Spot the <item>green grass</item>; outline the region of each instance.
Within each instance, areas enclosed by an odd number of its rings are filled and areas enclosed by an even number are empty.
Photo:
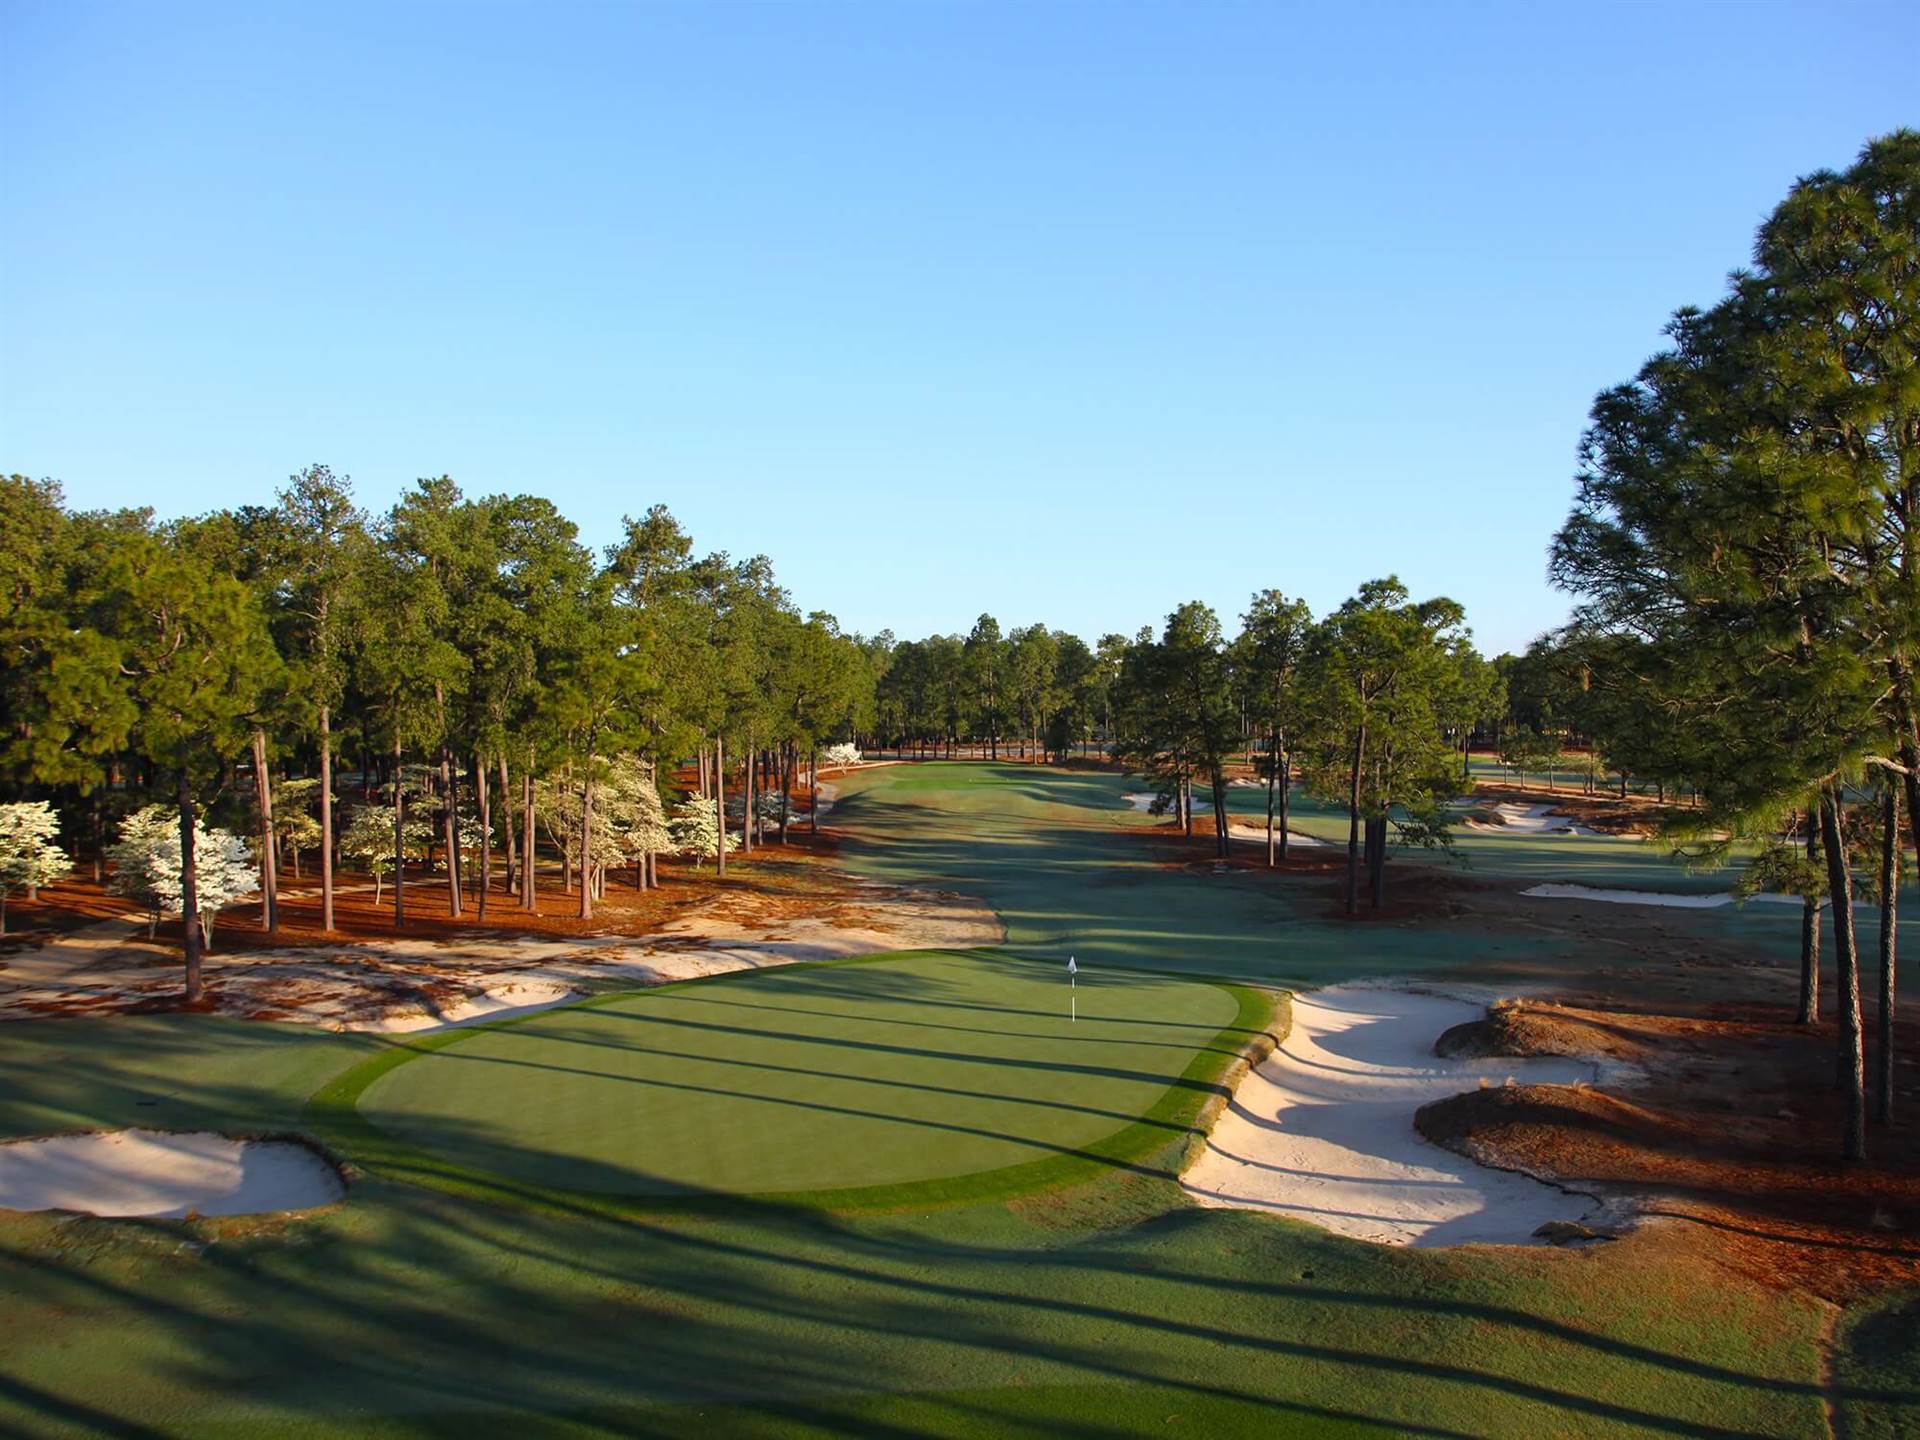
[[[572,1202],[771,1196],[839,1206],[948,1202],[1043,1189],[1180,1148],[1202,1107],[1225,1100],[1221,1077],[1272,1025],[1275,997],[1236,987],[1116,971],[1077,987],[1080,1019],[1070,1019],[1068,978],[1060,968],[994,952],[926,952],[758,972],[616,996],[408,1046],[355,1067],[318,1097],[316,1123],[391,1172],[480,1191],[504,1181],[516,1192],[577,1192]]]
[[[1332,922],[1294,887],[1157,868],[1107,827],[1123,785],[1113,778],[931,765],[860,775],[835,819],[875,841],[846,852],[870,874],[964,885],[1001,908],[1018,954],[1044,957],[1043,968],[932,956],[737,977],[431,1041],[337,1037],[188,1016],[19,1022],[0,1027],[0,1125],[7,1132],[145,1123],[264,1130],[315,1125],[362,1171],[344,1205],[288,1219],[161,1223],[0,1214],[0,1432],[155,1435],[1199,1435],[1643,1436],[1822,1435],[1817,1308],[1691,1258],[1683,1244],[1521,1251],[1384,1250],[1273,1217],[1191,1208],[1162,1170],[1172,1140],[1152,1128],[1203,1102],[1221,1031],[1252,1028],[1210,976],[1275,979],[1556,964],[1564,939]],[[1888,1305],[1844,1331],[1849,1414],[1864,1435],[1909,1433],[1919,1400],[1907,1312]],[[893,1207],[840,1210],[832,1193],[742,1195],[715,1213],[632,1203],[635,1175],[701,1185],[786,1183],[741,1162],[740,1137],[758,1134],[806,1179],[868,1164]],[[1109,1075],[1060,1070],[1045,997],[1069,946],[1101,1003],[1137,1005],[1092,1040]],[[753,1100],[771,1080],[794,1096],[910,1104],[934,1125],[863,1121]],[[999,1164],[1036,1142],[1080,1152],[1028,1162],[1049,1172],[973,1195],[949,1146],[980,1146],[964,1164]],[[662,1086],[681,1080],[729,1092],[661,1148]],[[1145,1019],[1198,1027],[1169,1052],[1137,1039]],[[1008,1103],[1014,1080],[1052,1076],[1049,1109]],[[898,1050],[866,1048],[903,1029],[955,1025]],[[831,1165],[803,1152],[840,1145]]]
[[[1346,924],[1337,913],[1333,885],[1295,877],[1279,885],[1263,874],[1182,873],[1158,863],[1153,849],[1121,832],[1159,823],[1123,803],[1142,781],[1104,772],[1059,772],[1032,766],[928,763],[878,768],[848,776],[834,818],[873,843],[848,847],[845,862],[876,879],[940,884],[982,896],[1001,914],[1016,949],[1078,955],[1082,963],[1231,976],[1283,987],[1320,985],[1363,976],[1433,974],[1474,980],[1554,974],[1594,959],[1590,942],[1550,925],[1528,930],[1473,921]],[[1629,838],[1481,833],[1459,828],[1453,852],[1395,850],[1396,864],[1451,867],[1461,875],[1520,887],[1549,882],[1684,893],[1726,890],[1729,872],[1690,872],[1657,845]],[[1797,964],[1799,916],[1791,905],[1754,904],[1701,911],[1639,910],[1647,929],[1683,952],[1693,941],[1726,941],[1783,967]],[[1295,791],[1292,829],[1345,845],[1345,814]],[[1263,791],[1230,788],[1229,807],[1250,819],[1265,816]],[[1920,946],[1920,887],[1903,902],[1902,936]],[[1908,966],[1903,988],[1920,995],[1920,967]],[[1540,901],[1542,918],[1553,920],[1566,902]],[[1608,960],[1627,967],[1637,962],[1623,950]],[[1196,806],[1211,803],[1205,786],[1196,790]]]

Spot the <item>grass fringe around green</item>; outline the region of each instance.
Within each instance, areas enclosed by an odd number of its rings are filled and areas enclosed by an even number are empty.
[[[560,1214],[594,1214],[616,1218],[640,1215],[744,1213],[772,1206],[855,1212],[933,1208],[1007,1199],[1081,1184],[1115,1168],[1172,1180],[1184,1171],[1240,1077],[1279,1045],[1291,1020],[1287,995],[1233,981],[1180,975],[1172,978],[1215,984],[1232,996],[1239,1008],[1232,1023],[1199,1048],[1181,1075],[1140,1118],[1075,1152],[955,1177],[860,1187],[783,1192],[621,1195],[533,1185],[446,1160],[389,1134],[361,1113],[357,1104],[369,1087],[399,1066],[485,1033],[538,1020],[535,1014],[409,1039],[349,1068],[315,1092],[304,1109],[303,1124],[342,1161],[351,1177],[360,1171],[465,1197]],[[577,1008],[596,1008],[642,995],[716,984],[751,984],[757,975],[882,962],[907,954],[951,953],[991,959],[995,950],[895,952],[702,978],[644,990],[606,993],[581,1002]]]

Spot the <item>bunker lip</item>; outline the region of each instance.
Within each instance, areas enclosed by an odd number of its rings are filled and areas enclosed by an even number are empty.
[[[1476,1243],[1529,1243],[1543,1224],[1580,1221],[1599,1207],[1594,1198],[1561,1190],[1522,1175],[1488,1169],[1426,1141],[1414,1130],[1414,1115],[1424,1104],[1484,1085],[1516,1080],[1568,1084],[1592,1080],[1595,1066],[1576,1060],[1448,1060],[1433,1055],[1434,1039],[1452,1025],[1483,1016],[1481,1005],[1407,989],[1351,984],[1294,995],[1292,1028],[1284,1045],[1244,1077],[1181,1185],[1201,1205],[1253,1209],[1312,1223],[1339,1234],[1384,1244],[1430,1246]]]
[[[232,1136],[208,1131],[169,1131],[129,1128],[24,1138],[0,1144],[0,1210],[74,1212],[110,1218],[172,1219],[299,1212],[331,1205],[344,1198],[348,1182],[342,1168],[314,1142],[297,1135]]]
[[[341,1021],[329,1027],[346,1032],[393,1033],[416,1033],[436,1031],[513,1018],[578,1000],[583,992],[575,986],[560,981],[515,979],[493,986],[445,1006],[397,1011],[367,1019]]]

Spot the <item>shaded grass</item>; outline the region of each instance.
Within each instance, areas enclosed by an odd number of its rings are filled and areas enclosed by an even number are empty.
[[[1153,847],[1123,833],[1160,822],[1126,807],[1121,797],[1143,785],[1136,777],[1025,766],[933,762],[879,768],[850,775],[834,818],[853,832],[842,861],[875,879],[944,885],[983,898],[1002,915],[1013,948],[1094,957],[1097,963],[1230,976],[1293,989],[1367,976],[1441,974],[1472,980],[1551,975],[1594,963],[1594,943],[1571,932],[1569,901],[1533,900],[1542,923],[1535,928],[1468,917],[1350,923],[1339,917],[1334,881],[1293,875],[1278,883],[1260,871],[1207,874],[1164,865]],[[1459,829],[1453,854],[1395,849],[1396,871],[1432,867],[1519,887],[1548,882],[1692,893],[1726,890],[1731,872],[1690,872],[1656,845],[1629,838],[1480,833]],[[1702,911],[1608,909],[1617,918],[1639,915],[1679,953],[1692,944],[1727,944],[1780,967],[1797,963],[1799,916],[1791,905],[1753,904]],[[1345,815],[1295,791],[1293,828],[1345,845]],[[1230,807],[1249,820],[1264,815],[1264,792],[1244,787],[1228,790]],[[1920,889],[1900,922],[1904,939],[1920,946]],[[1607,952],[1608,963],[1630,967],[1639,961],[1625,950]],[[1196,807],[1208,802],[1204,785],[1196,790]]]
[[[991,952],[911,952],[687,982],[402,1044],[353,1068],[316,1093],[306,1120],[320,1136],[373,1170],[465,1194],[593,1212],[736,1208],[738,1199],[842,1208],[892,1208],[1001,1198],[1081,1182],[1110,1167],[1170,1175],[1204,1114],[1230,1096],[1226,1079],[1247,1054],[1272,1047],[1280,997],[1245,987],[1113,977],[1086,985],[1088,1018],[1070,1025],[1060,1012],[1066,987],[1052,969]]]
[[[38,1434],[80,1411],[94,1433],[330,1434],[512,1429],[513,1433],[747,1433],[992,1434],[1009,1425],[1086,1436],[1174,1428],[1195,1434],[1350,1433],[1489,1435],[1818,1435],[1819,1389],[1809,1363],[1818,1314],[1731,1275],[1709,1284],[1659,1248],[1600,1252],[1392,1252],[1249,1214],[1172,1209],[1148,1222],[1060,1235],[997,1205],[863,1218],[776,1206],[700,1221],[505,1207],[372,1177],[346,1207],[275,1227],[107,1224],[32,1217],[0,1225],[0,1417]]]

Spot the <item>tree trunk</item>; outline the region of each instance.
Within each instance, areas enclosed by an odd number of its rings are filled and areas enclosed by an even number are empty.
[[[261,928],[271,934],[277,927],[277,899],[276,846],[273,821],[271,783],[266,761],[266,740],[264,728],[255,725],[252,738],[252,754],[260,828]]]
[[[511,790],[509,780],[508,766],[503,751],[497,761],[499,788],[503,810],[503,832],[508,888],[508,893],[518,895],[520,883],[515,841],[515,827],[512,821]]]
[[[393,752],[393,781],[395,825],[394,838],[395,891],[394,898],[394,922],[396,929],[404,927],[404,847],[405,801],[400,747],[397,740]]]
[[[1916,700],[1913,675],[1903,655],[1897,653],[1892,663],[1895,696],[1897,737],[1896,746],[1906,773],[1903,779],[1910,839],[1916,853],[1920,855],[1920,701]],[[1903,560],[1903,575],[1908,564],[1916,557],[1910,552]]]
[[[1279,746],[1277,757],[1278,773],[1279,830],[1279,858],[1284,864],[1289,855],[1290,823],[1290,752],[1286,749],[1285,736],[1281,735],[1278,742]]]
[[[1900,781],[1889,775],[1884,782],[1882,848],[1880,874],[1881,902],[1879,936],[1880,984],[1878,1014],[1878,1047],[1875,1102],[1875,1118],[1882,1123],[1891,1122],[1893,1107],[1898,899],[1901,843],[1900,830]]]
[[[725,826],[724,781],[724,742],[722,736],[716,735],[714,776],[716,796],[715,800],[717,825],[716,852],[716,872],[718,878],[725,878],[727,841]]]
[[[521,908],[530,911],[537,911],[536,863],[537,844],[532,763],[530,755],[529,765],[522,782],[522,813],[523,831],[521,851]]]
[[[491,859],[490,792],[487,770],[482,758],[476,753],[473,761],[472,776],[480,829],[479,859],[476,892],[477,918],[483,922],[486,918],[488,891],[490,884]]]
[[[1829,874],[1829,900],[1834,929],[1839,988],[1839,1074],[1846,1105],[1843,1139],[1843,1157],[1852,1162],[1866,1159],[1866,1109],[1864,1087],[1863,1033],[1858,959],[1854,934],[1851,879],[1843,840],[1844,806],[1835,787],[1824,794],[1821,809],[1824,846]]]
[[[809,817],[810,837],[817,839],[818,831],[819,791],[818,768],[818,744],[811,745],[809,772],[810,794],[810,813]]]
[[[790,804],[796,750],[791,741],[783,746],[780,779],[780,841],[784,846],[789,840]]]
[[[1227,789],[1223,770],[1217,765],[1210,770],[1216,837],[1217,854],[1222,860],[1230,858],[1230,831],[1227,810]]]
[[[1807,1027],[1818,1022],[1820,1002],[1820,959],[1821,937],[1820,902],[1817,892],[1803,897],[1801,940],[1801,978],[1797,1023]],[[1810,808],[1806,813],[1806,851],[1809,864],[1815,863],[1819,855],[1817,812]]]
[[[1268,779],[1266,799],[1266,863],[1269,870],[1277,867],[1275,816],[1278,748],[1275,736],[1271,731],[1268,737]]]
[[[1364,721],[1355,732],[1355,744],[1350,773],[1350,815],[1347,866],[1346,913],[1350,916],[1357,915],[1358,903],[1360,859],[1360,803],[1362,768],[1365,754],[1366,727]]]
[[[440,777],[444,810],[444,841],[446,849],[450,917],[457,918],[463,914],[456,783],[451,763],[451,752],[443,742],[440,748]]]
[[[1370,819],[1369,861],[1370,901],[1373,909],[1378,910],[1384,905],[1385,867],[1387,846],[1388,822],[1385,816]]]
[[[592,840],[592,757],[589,753],[583,775],[581,823],[581,882],[578,918],[584,920],[592,918],[593,887]]]
[[[750,739],[746,746],[743,809],[743,854],[749,854],[753,851],[754,823],[757,817],[756,772],[756,752]]]
[[[198,1004],[203,996],[202,961],[203,939],[198,914],[197,860],[195,848],[195,806],[188,772],[183,765],[178,774],[177,791],[182,859],[181,884],[186,1004]]]

